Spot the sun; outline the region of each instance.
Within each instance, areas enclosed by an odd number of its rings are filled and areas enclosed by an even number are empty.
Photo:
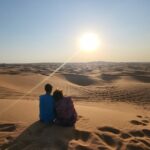
[[[87,33],[83,35],[82,35],[80,39],[80,49],[84,51],[92,51],[96,50],[99,46],[100,42],[98,36],[96,34],[92,33]]]

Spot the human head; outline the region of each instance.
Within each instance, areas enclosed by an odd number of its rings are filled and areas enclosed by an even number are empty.
[[[58,90],[58,89],[54,91],[53,96],[55,101],[58,101],[63,98],[63,94],[62,90]]]
[[[53,88],[51,84],[47,84],[46,83],[45,88],[46,93],[50,94],[52,92],[52,88]]]

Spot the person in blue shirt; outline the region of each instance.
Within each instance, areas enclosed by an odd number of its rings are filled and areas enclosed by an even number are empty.
[[[39,101],[39,107],[40,115],[39,113],[40,120],[41,122],[46,123],[53,123],[53,121],[55,118],[54,104],[54,100],[52,96],[51,97],[52,87],[53,89],[52,85],[48,84],[45,85],[45,90],[46,94],[40,96]]]

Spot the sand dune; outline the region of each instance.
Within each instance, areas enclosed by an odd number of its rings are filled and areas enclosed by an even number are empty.
[[[102,75],[101,73],[100,79],[104,80],[104,81],[108,82],[120,79],[120,76],[119,75],[107,74],[103,73]]]
[[[150,91],[150,67],[149,63],[116,63],[94,62],[92,63],[71,63],[62,68],[53,76],[49,78],[48,75],[61,65],[60,63],[46,64],[4,64],[0,65],[0,149],[9,149],[18,150],[22,149],[29,150],[36,149],[75,150],[150,150],[150,110]],[[38,96],[44,92],[43,87],[46,82],[52,83],[54,89],[59,88],[63,90],[65,95],[69,95],[73,97],[78,114],[78,120],[75,127],[69,128],[60,127],[55,125],[45,125],[39,122],[38,121]],[[46,78],[48,79],[40,84],[34,91],[31,90]],[[28,91],[32,92],[24,96]]]
[[[102,74],[100,79],[99,80],[95,74],[95,77],[86,75],[68,74],[61,74],[59,73],[54,76],[50,78],[45,82],[43,83],[35,90],[30,94],[23,98],[26,99],[32,99],[30,100],[38,99],[39,94],[43,92],[43,87],[46,82],[50,82],[54,87],[55,89],[58,88],[63,89],[65,95],[70,95],[74,97],[75,99],[80,100],[94,100],[98,101],[103,100],[124,101],[128,101],[136,103],[142,103],[144,104],[149,103],[149,99],[150,95],[149,91],[150,89],[150,85],[148,82],[144,83],[148,79],[146,78],[144,82],[138,81],[137,80],[135,76],[134,77],[130,76],[118,76],[110,74]],[[23,94],[27,92],[34,87],[46,77],[43,75],[27,74],[29,75],[0,75],[0,89],[1,87],[0,95],[1,95],[0,99],[8,99],[12,98],[13,99],[21,97]]]
[[[78,85],[85,86],[92,85],[96,83],[96,80],[93,79],[88,76],[84,75],[74,74],[63,74],[66,79],[66,80],[70,81],[70,82]]]

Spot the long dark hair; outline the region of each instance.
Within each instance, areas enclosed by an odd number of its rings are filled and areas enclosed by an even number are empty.
[[[58,89],[54,91],[53,96],[53,97],[56,102],[62,99],[63,98],[63,94],[62,90],[58,90]]]

